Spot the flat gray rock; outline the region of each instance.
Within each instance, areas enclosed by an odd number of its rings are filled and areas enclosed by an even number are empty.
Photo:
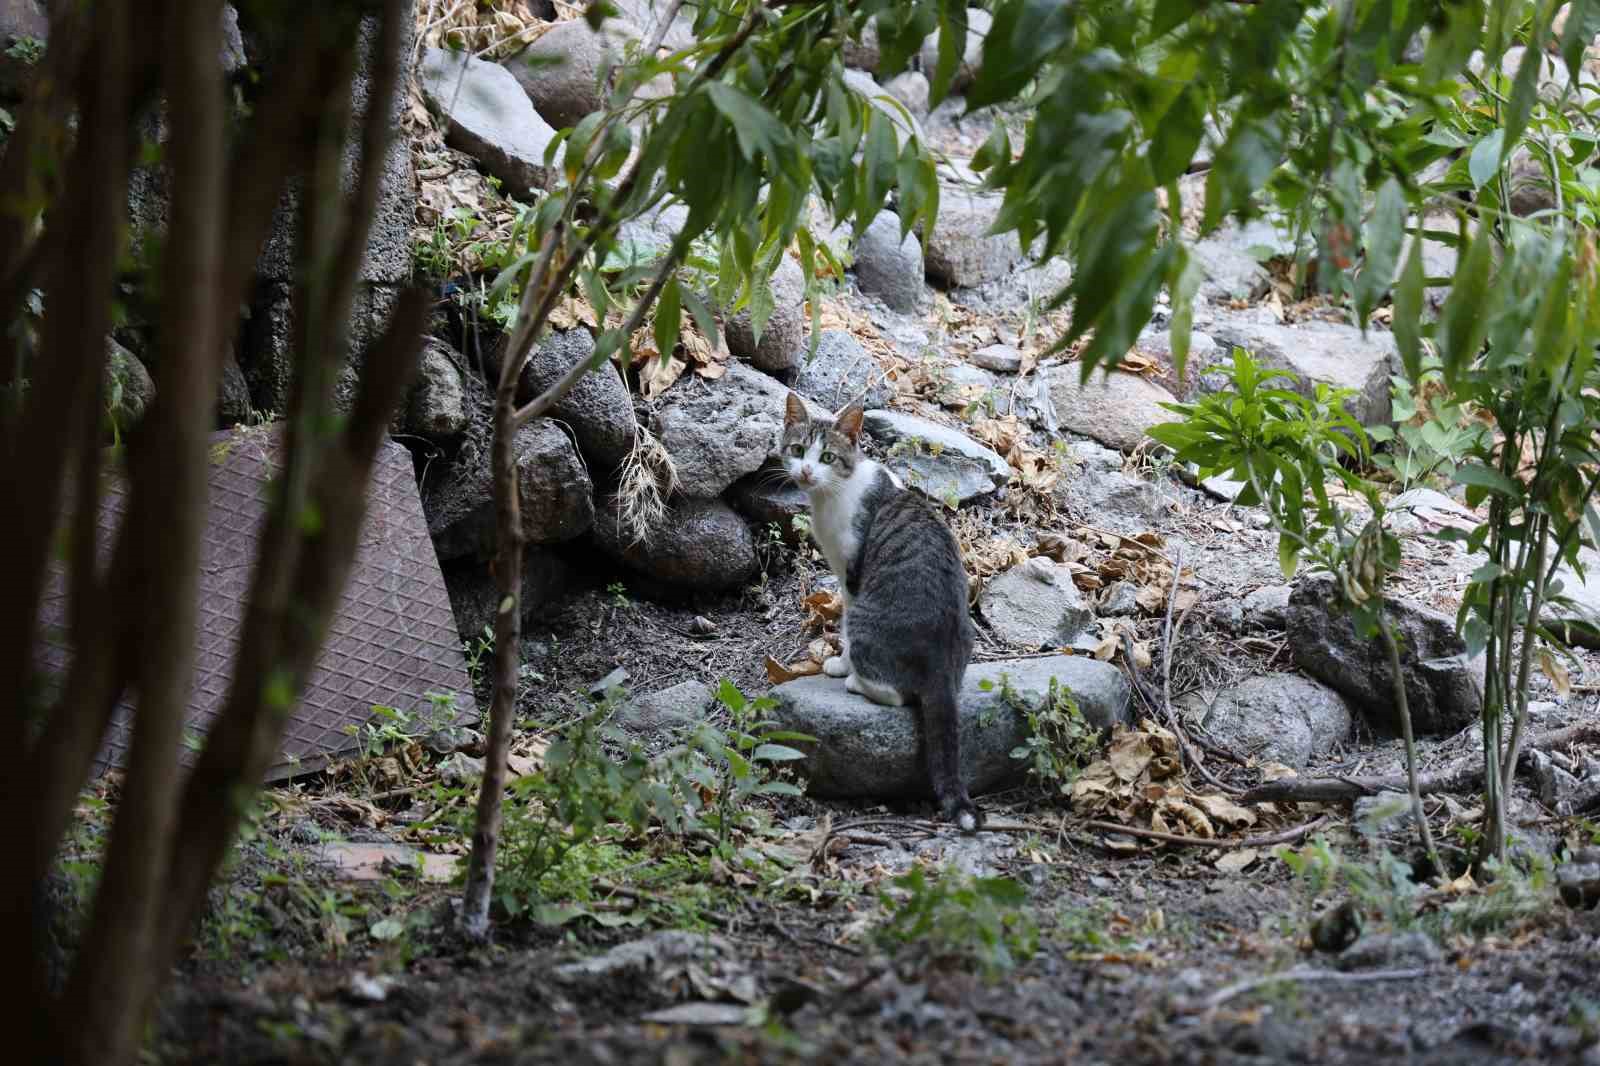
[[[889,308],[904,313],[915,312],[925,293],[923,251],[915,232],[901,236],[900,219],[895,212],[886,209],[878,214],[863,233],[855,248],[853,269],[860,292],[877,297]]]
[[[979,610],[996,636],[1007,644],[1035,650],[1042,647],[1055,648],[1070,646],[1094,619],[1094,612],[1073,581],[1069,569],[1044,557],[1034,557],[987,582],[979,600]]]
[[[1046,373],[1056,418],[1062,428],[1126,452],[1132,451],[1145,437],[1150,426],[1179,419],[1178,415],[1162,407],[1162,403],[1176,402],[1176,398],[1163,386],[1138,375],[1115,371],[1108,374],[1094,373],[1086,385],[1080,382],[1080,368],[1074,363],[1050,368]]]
[[[712,688],[698,681],[688,680],[630,701],[616,711],[615,722],[635,733],[666,734],[692,727],[704,719],[714,699]]]
[[[793,387],[796,392],[832,411],[838,411],[853,402],[869,408],[879,408],[892,398],[894,390],[886,381],[883,367],[849,333],[841,330],[825,330],[818,339],[816,352],[808,359],[803,358]]]
[[[1364,338],[1357,327],[1331,322],[1303,322],[1293,326],[1264,323],[1240,316],[1218,315],[1208,329],[1220,346],[1214,357],[1220,362],[1230,361],[1233,347],[1245,348],[1261,365],[1294,373],[1298,379],[1297,390],[1310,397],[1319,383],[1355,392],[1345,403],[1348,412],[1364,425],[1388,424],[1390,416],[1390,377],[1398,372],[1398,351],[1391,333],[1371,327]],[[1210,383],[1203,377],[1201,387],[1208,390]]]
[[[1154,483],[1123,473],[1120,469],[1107,470],[1087,467],[1062,476],[1053,493],[1058,500],[1077,512],[1092,519],[1093,523],[1124,533],[1142,532],[1149,529],[1161,516],[1167,504],[1160,490]]]
[[[1326,754],[1350,738],[1354,718],[1351,706],[1342,696],[1325,686],[1294,674],[1276,673],[1252,677],[1219,693],[1208,708],[1196,693],[1178,702],[1187,711],[1203,715],[1202,722],[1207,732],[1223,746],[1240,755],[1266,758],[1297,769],[1305,767],[1312,758]]]
[[[558,170],[559,158],[548,168],[543,156],[557,132],[539,116],[512,72],[498,64],[441,49],[426,48],[418,72],[421,89],[430,107],[446,118],[448,144],[472,156],[491,174],[502,181],[509,196],[529,201],[535,192],[549,188]]]
[[[1393,682],[1382,640],[1360,638],[1348,616],[1335,610],[1339,601],[1330,577],[1318,574],[1299,581],[1291,595],[1286,615],[1288,643],[1297,667],[1347,697],[1370,724],[1392,736],[1402,731],[1393,697]],[[1387,600],[1386,613],[1400,644],[1402,672],[1414,731],[1423,736],[1453,734],[1479,720],[1483,701],[1483,658],[1469,660],[1451,617],[1402,600]]]
[[[995,373],[1014,374],[1021,368],[1022,353],[1012,345],[996,343],[986,346],[969,354],[967,358],[969,362],[978,367]]]
[[[1008,482],[1012,471],[1005,459],[991,449],[963,433],[922,417],[889,410],[870,410],[865,413],[865,428],[870,436],[891,446],[885,464],[909,486],[942,503],[959,505],[991,493]]]
[[[920,714],[915,707],[883,707],[845,691],[843,680],[819,675],[790,681],[771,690],[778,704],[771,714],[783,727],[817,737],[817,744],[798,744],[808,755],[798,766],[809,780],[809,793],[819,797],[890,797],[930,794],[922,750]],[[1051,678],[1070,690],[1086,721],[1102,730],[1117,722],[1131,722],[1129,684],[1117,668],[1086,656],[1061,656],[972,664],[966,674],[959,698],[963,777],[974,794],[1014,784],[1026,778],[1026,766],[1009,754],[1027,738],[1026,720],[1013,701],[1040,706],[1048,697]]]
[[[951,81],[950,92],[957,93],[964,91],[974,80],[981,61],[983,44],[993,24],[993,17],[988,11],[975,7],[968,7],[967,12],[968,29],[962,59]],[[938,60],[938,35],[936,31],[925,39],[920,50],[920,58],[923,70],[932,71],[936,69]]]

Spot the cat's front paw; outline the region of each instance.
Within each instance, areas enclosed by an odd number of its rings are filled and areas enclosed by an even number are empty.
[[[822,669],[825,675],[835,678],[847,676],[851,671],[851,665],[847,657],[841,655],[829,657],[824,661]]]

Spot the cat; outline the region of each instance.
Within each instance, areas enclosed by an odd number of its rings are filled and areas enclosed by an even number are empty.
[[[848,405],[832,422],[811,419],[802,400],[789,393],[780,452],[788,476],[807,493],[812,534],[844,590],[840,653],[822,664],[828,677],[844,677],[846,690],[886,706],[919,706],[929,778],[943,815],[965,832],[975,832],[983,822],[982,812],[970,798],[961,774],[958,697],[976,635],[968,612],[968,583],[956,539],[931,506],[882,465],[864,456],[859,445],[864,413],[859,405]]]

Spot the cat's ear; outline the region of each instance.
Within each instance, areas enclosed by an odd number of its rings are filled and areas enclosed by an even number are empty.
[[[854,443],[858,440],[862,428],[864,413],[862,408],[857,404],[852,404],[839,413],[835,421],[835,429]]]
[[[790,428],[803,425],[810,420],[805,405],[797,394],[790,391],[787,395],[785,413],[785,427]]]

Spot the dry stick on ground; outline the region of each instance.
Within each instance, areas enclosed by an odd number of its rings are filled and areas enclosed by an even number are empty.
[[[1321,828],[1330,821],[1332,816],[1326,814],[1307,823],[1276,833],[1263,836],[1237,839],[1208,838],[1170,833],[1104,821],[1090,820],[1080,823],[1082,827],[1103,832],[1127,835],[1178,845],[1233,849],[1295,843]]]
[[[1384,791],[1407,792],[1407,774],[1392,774],[1330,778],[1285,778],[1257,786],[1240,797],[1240,803],[1280,802],[1342,802]],[[1478,757],[1469,757],[1447,769],[1418,777],[1418,792],[1424,795],[1442,792],[1454,793],[1474,790],[1482,784],[1484,772],[1483,760]],[[1529,737],[1520,765],[1526,765],[1528,751],[1546,750],[1580,742],[1600,742],[1600,723],[1582,723]]]
[[[1317,982],[1362,983],[1398,980],[1408,980],[1426,976],[1430,971],[1424,968],[1354,972],[1349,972],[1296,968],[1284,972],[1250,979],[1227,986],[1205,998],[1198,1006],[1198,1010],[1211,1010],[1236,997],[1259,988],[1286,982]]]

